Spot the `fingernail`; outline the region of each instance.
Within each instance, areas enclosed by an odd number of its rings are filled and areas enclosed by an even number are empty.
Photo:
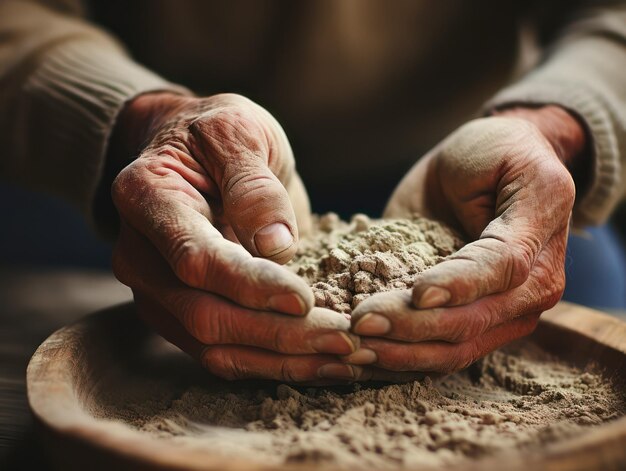
[[[294,239],[290,231],[286,225],[281,223],[273,223],[257,231],[254,238],[257,249],[260,254],[264,256],[271,256],[283,251],[293,245]]]
[[[450,291],[436,286],[431,286],[425,290],[420,299],[419,303],[418,308],[423,309],[438,307],[443,305],[449,301],[451,297]]]
[[[297,315],[302,315],[306,314],[304,300],[298,295],[294,293],[288,293],[284,294],[280,294],[269,297],[268,304],[269,308],[275,311]]]
[[[363,365],[375,363],[377,360],[377,356],[376,352],[370,349],[366,348],[358,348],[354,353],[342,358],[347,363],[359,365]]]
[[[324,378],[328,378],[350,380],[356,379],[357,373],[356,367],[350,365],[338,363],[332,363],[323,365],[319,368],[317,373],[319,377]]]
[[[354,332],[361,335],[368,335],[372,336],[377,335],[382,335],[388,333],[391,329],[391,323],[386,317],[373,313],[368,313],[361,318],[354,327]]]
[[[312,340],[311,345],[318,353],[325,353],[343,355],[347,355],[355,352],[356,348],[355,344],[351,338],[344,332],[330,332],[322,335]]]

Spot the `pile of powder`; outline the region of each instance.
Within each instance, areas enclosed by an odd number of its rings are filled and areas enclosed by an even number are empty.
[[[399,469],[456,464],[507,450],[525,454],[626,414],[625,392],[593,370],[584,371],[562,362],[528,341],[522,340],[493,353],[464,371],[444,378],[391,385],[359,385],[330,388],[296,388],[271,382],[220,382],[189,362],[186,371],[179,362],[185,357],[178,351],[172,360],[158,356],[156,349],[124,362],[120,371],[102,378],[92,412],[103,418],[123,421],[132,428],[178,445],[181,449],[200,448],[212,453],[251,460],[271,466],[286,463],[304,463],[343,468]],[[371,221],[364,216],[355,216],[349,224],[330,214],[316,220],[317,230],[303,242],[291,267],[313,286],[318,305],[349,313],[361,300],[375,292],[410,287],[417,274],[461,247],[461,241],[447,228],[426,219]]]
[[[374,293],[411,287],[419,273],[432,266],[461,247],[462,242],[453,231],[440,223],[418,216],[408,219],[371,220],[365,215],[355,215],[349,224],[340,220],[336,214],[330,213],[314,219],[314,229],[310,235],[301,240],[297,254],[288,266],[307,281],[312,286],[316,305],[344,313],[349,313],[362,301]]]
[[[561,362],[535,345],[523,341],[489,355],[467,370],[445,378],[392,385],[356,385],[340,388],[294,388],[283,384],[206,381],[175,382],[171,376],[155,375],[149,380],[144,376],[150,367],[136,365],[141,374],[120,376],[116,381],[107,380],[101,387],[97,414],[108,419],[122,420],[129,426],[158,438],[172,442],[184,449],[201,448],[211,453],[245,459],[269,465],[295,462],[349,468],[397,469],[407,467],[443,466],[491,455],[503,450],[515,450],[524,455],[540,449],[550,443],[583,433],[590,427],[615,419],[626,412],[626,398],[623,391],[592,370],[584,371]]]

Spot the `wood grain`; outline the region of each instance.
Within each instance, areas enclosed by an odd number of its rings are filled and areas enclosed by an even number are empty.
[[[95,418],[91,412],[95,408],[93,391],[105,371],[144,347],[153,336],[135,318],[132,303],[101,312],[56,332],[41,345],[30,362],[27,373],[29,403],[40,425],[51,458],[62,469],[112,469],[133,469],[252,470],[278,469],[258,463],[245,462],[235,457],[226,459],[198,450],[184,450],[113,422]],[[593,365],[599,366],[620,387],[626,386],[626,323],[596,311],[566,303],[560,303],[553,309],[545,313],[532,339],[561,358],[582,367]],[[626,469],[626,416],[608,424],[590,429],[586,434],[559,442],[533,454],[504,454],[448,469],[488,470],[513,469],[554,470],[567,471],[597,469],[606,470]],[[279,469],[313,470],[320,468],[290,465]]]

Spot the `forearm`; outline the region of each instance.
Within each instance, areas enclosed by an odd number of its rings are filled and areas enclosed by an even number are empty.
[[[579,226],[603,223],[624,193],[626,145],[626,83],[623,72],[626,68],[626,14],[621,7],[609,11],[597,12],[570,26],[569,30],[552,48],[542,65],[521,80],[501,92],[486,105],[486,112],[491,113],[516,107],[540,107],[546,105],[555,105],[565,110],[581,125],[587,139],[585,151],[569,166],[578,182],[585,183],[577,187],[578,197],[574,212],[574,223]]]
[[[0,37],[4,38],[0,44],[0,146],[3,150],[0,162],[0,175],[15,182],[58,194],[75,203],[87,214],[91,215],[93,197],[102,172],[105,153],[112,127],[125,102],[141,93],[152,90],[169,89],[175,92],[180,89],[133,62],[118,43],[104,32],[80,19],[60,13],[37,2],[21,0],[0,2]]]

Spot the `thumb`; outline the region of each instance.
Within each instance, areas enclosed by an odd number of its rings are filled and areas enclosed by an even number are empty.
[[[261,256],[280,263],[285,263],[291,259],[296,252],[298,237],[298,230],[294,211],[286,189],[266,165],[249,165],[242,169],[234,169],[228,179],[232,183],[225,186],[222,194],[224,209],[224,214],[241,244],[251,253],[256,256]]]
[[[291,149],[283,130],[273,117],[263,109],[246,99],[241,99],[232,104],[215,109],[192,124],[191,131],[198,143],[206,169],[219,188],[224,217],[241,243],[252,255],[264,257],[280,263],[285,263],[293,257],[297,247],[298,231],[295,213],[285,187],[294,176],[294,161]]]

